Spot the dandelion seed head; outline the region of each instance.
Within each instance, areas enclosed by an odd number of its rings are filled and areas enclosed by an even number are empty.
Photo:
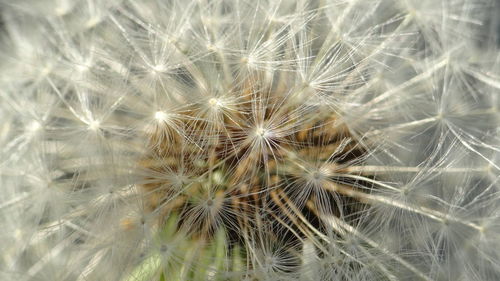
[[[499,146],[497,91],[500,83],[497,31],[493,11],[496,5],[486,0],[414,1],[388,0],[366,1],[309,0],[273,1],[182,0],[110,1],[21,0],[15,4],[1,0],[0,114],[5,121],[0,125],[0,228],[8,230],[0,236],[0,279],[14,280],[369,280],[499,280],[498,202]]]

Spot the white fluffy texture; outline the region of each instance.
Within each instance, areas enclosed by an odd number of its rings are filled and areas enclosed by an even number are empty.
[[[220,115],[209,110],[230,110],[240,97],[230,92],[235,83],[243,83],[250,72],[264,73],[264,85],[281,81],[296,93],[294,99],[309,109],[325,106],[337,114],[360,141],[376,145],[361,165],[351,167],[353,180],[373,180],[375,188],[365,196],[371,207],[352,224],[332,216],[322,218],[328,229],[302,245],[302,270],[286,270],[288,256],[280,254],[282,245],[255,245],[255,253],[248,253],[253,268],[242,267],[242,273],[263,280],[500,280],[500,141],[499,131],[500,57],[489,11],[494,9],[494,0],[324,0],[243,1],[219,0],[122,0],[104,1],[24,0],[0,2],[4,25],[0,49],[0,280],[125,280],[142,261],[161,251],[161,264],[170,264],[177,254],[166,254],[157,238],[156,217],[145,211],[139,185],[146,175],[136,164],[145,152],[148,131],[160,121],[176,129],[176,114],[186,106],[198,106],[204,113],[198,116],[216,124]],[[254,144],[264,150],[263,140],[290,135],[296,126],[277,120],[277,130],[255,127]],[[125,232],[120,224],[126,218],[143,222],[141,228]],[[182,237],[166,242],[168,249],[174,249]],[[153,276],[169,271],[166,265]]]

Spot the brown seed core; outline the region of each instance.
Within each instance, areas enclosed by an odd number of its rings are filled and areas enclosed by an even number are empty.
[[[140,164],[150,172],[142,188],[148,196],[149,211],[159,213],[160,221],[165,221],[168,216],[174,213],[179,216],[178,229],[194,237],[211,238],[218,229],[223,228],[233,242],[243,242],[250,237],[255,237],[260,228],[265,227],[270,236],[281,241],[294,241],[309,234],[298,217],[304,217],[317,229],[324,229],[317,214],[326,213],[347,216],[359,212],[363,204],[345,194],[333,191],[323,186],[335,182],[350,185],[349,179],[340,177],[342,167],[353,164],[364,155],[365,150],[353,137],[337,115],[323,105],[306,105],[295,102],[292,94],[262,89],[255,91],[254,87],[247,86],[232,94],[233,100],[224,103],[224,97],[212,97],[203,102],[191,104],[176,114],[175,123],[165,121],[161,117],[149,135],[148,153]]]

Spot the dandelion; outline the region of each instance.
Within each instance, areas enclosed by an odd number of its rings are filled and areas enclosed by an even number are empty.
[[[500,279],[499,161],[498,98],[500,87],[500,57],[495,2],[486,0],[376,0],[304,0],[262,1],[190,0],[36,1],[1,1],[0,125],[0,239],[0,280],[479,280]]]

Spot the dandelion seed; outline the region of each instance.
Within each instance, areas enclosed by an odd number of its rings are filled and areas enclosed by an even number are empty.
[[[271,132],[265,129],[266,128],[258,127],[257,129],[256,127],[255,134],[257,137],[265,139],[270,137],[271,136]]]
[[[93,120],[88,124],[89,130],[96,131],[100,129],[101,125],[101,123],[100,122],[96,120]]]
[[[168,119],[168,114],[166,112],[162,111],[157,111],[154,116],[155,116],[155,119],[159,122],[166,122]]]

